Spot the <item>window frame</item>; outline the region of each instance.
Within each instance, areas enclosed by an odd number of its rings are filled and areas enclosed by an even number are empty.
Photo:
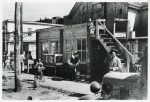
[[[85,38],[77,38],[77,40],[82,40],[81,41],[81,48],[82,49],[78,50],[78,41],[77,42],[77,51],[80,52],[81,52],[80,59],[81,63],[85,64],[87,59],[87,55],[88,51],[87,46],[87,39]],[[86,47],[84,51],[82,48],[82,43],[84,39],[86,43],[85,42]],[[83,52],[87,53],[85,54],[86,56],[85,57],[85,61],[83,61]]]

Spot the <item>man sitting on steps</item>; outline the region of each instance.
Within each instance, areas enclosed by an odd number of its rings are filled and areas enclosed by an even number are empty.
[[[111,59],[109,63],[109,65],[110,71],[119,72],[121,72],[122,68],[121,70],[121,61],[116,55],[116,53],[113,49],[110,53]]]

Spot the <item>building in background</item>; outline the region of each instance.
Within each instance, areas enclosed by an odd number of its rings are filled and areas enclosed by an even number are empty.
[[[39,21],[35,21],[38,22],[45,23],[58,24],[63,24],[64,22],[63,18],[58,16],[55,16],[57,17],[52,17],[54,18],[50,19],[46,17],[44,18],[46,19],[41,19],[41,17]]]
[[[49,65],[50,54],[63,54],[63,64],[66,65],[68,59],[72,51],[76,50],[79,52],[79,56],[81,60],[81,63],[79,67],[81,74],[84,70],[85,73],[90,69],[92,77],[98,78],[102,78],[105,71],[105,67],[104,60],[107,54],[111,49],[115,49],[117,53],[117,57],[121,59],[122,66],[125,72],[136,72],[140,71],[139,69],[140,63],[140,59],[143,55],[144,50],[147,45],[148,39],[148,3],[144,2],[136,2],[132,3],[128,2],[93,2],[95,3],[89,2],[77,2],[67,16],[64,16],[64,27],[58,28],[59,27],[54,28],[37,30],[37,58],[40,58]],[[87,67],[87,63],[89,63],[90,68]]]
[[[97,19],[104,19],[106,20],[105,23],[106,28],[119,40],[121,44],[125,46],[136,58],[142,57],[142,53],[145,48],[146,44],[147,46],[148,36],[148,3],[146,2],[76,2],[69,14],[66,16],[64,16],[64,25],[72,25],[77,24],[88,23],[90,20],[93,21]],[[98,31],[103,34],[103,35],[100,36],[105,36],[102,30]]]
[[[15,22],[12,20],[7,20],[3,21],[3,52],[5,51],[9,56],[11,50],[11,52],[14,52],[14,36]],[[33,53],[31,53],[33,58],[35,59],[36,57],[36,32],[32,34],[28,33],[30,34],[23,34],[23,52],[24,50],[27,56],[27,52],[31,51]],[[43,23],[37,22],[23,21],[23,32],[36,31],[38,29],[48,28],[53,27],[58,27],[63,25],[53,24]]]
[[[100,19],[105,19],[107,28],[113,33],[115,20],[116,18],[121,19],[127,19],[130,21],[131,27],[131,31],[135,31],[136,33],[135,37],[143,37],[148,36],[148,3],[146,2],[76,2],[72,9],[68,15],[64,16],[64,25],[70,25],[84,23],[88,22],[91,18],[91,20]],[[127,26],[128,25],[124,22],[117,22],[116,25],[116,31],[125,31]],[[118,35],[117,33],[116,35]]]

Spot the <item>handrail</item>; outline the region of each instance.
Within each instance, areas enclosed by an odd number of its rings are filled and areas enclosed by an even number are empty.
[[[98,20],[98,24],[99,22],[101,26],[102,25],[103,28],[107,30],[106,31],[110,34],[113,39],[115,39],[118,44],[131,56],[132,59],[133,56],[122,44],[118,41],[108,29]]]

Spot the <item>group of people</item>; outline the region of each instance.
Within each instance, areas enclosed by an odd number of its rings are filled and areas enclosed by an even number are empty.
[[[10,70],[14,70],[14,56],[13,52],[10,51],[10,55],[6,55],[6,56],[3,62],[4,62],[4,70],[5,68],[5,67]]]
[[[110,71],[121,72],[121,63],[120,59],[116,56],[116,52],[113,50],[111,50],[107,55],[107,56],[104,61],[104,63],[107,63],[108,67],[107,66],[108,72]],[[70,72],[72,72],[71,79],[73,82],[76,78],[76,74],[77,70],[76,69],[80,62],[79,55],[80,54],[76,51],[75,51],[71,53],[71,56],[68,60],[69,67],[70,67],[72,71]],[[27,58],[25,58],[25,55],[22,51],[20,56],[21,70],[21,74],[24,70],[24,64],[26,59],[31,60],[33,59],[31,53],[31,51],[27,54]],[[37,73],[42,74],[43,74],[40,68],[43,68],[43,64],[39,58],[39,61],[36,63]]]
[[[11,69],[14,70],[14,64],[15,66],[14,61],[14,54],[11,50],[8,56],[7,54],[7,57],[4,61],[4,70],[6,66],[7,69]],[[28,52],[26,57],[25,58],[25,53],[23,53],[23,50],[20,55],[20,60],[21,68],[21,72],[25,71],[24,70],[24,65],[27,61],[28,60],[33,60],[31,53],[31,51]]]
[[[27,57],[25,57],[25,53],[22,51],[20,55],[20,59],[21,69],[21,74],[24,70],[24,66],[27,62],[28,64],[28,60],[33,60],[31,53],[31,52],[30,50],[27,54]]]
[[[121,63],[120,59],[116,56],[116,52],[113,50],[111,50],[107,55],[107,56],[104,61],[104,63],[107,63],[108,65],[108,72],[110,71],[121,72]],[[71,56],[68,60],[69,67],[70,67],[72,71],[70,72],[72,72],[71,79],[73,82],[76,78],[76,74],[77,70],[76,69],[80,62],[79,55],[80,54],[76,51],[75,51],[71,53]],[[24,54],[22,51],[20,57],[21,68],[21,72],[25,71],[24,70],[24,63],[26,59]],[[43,74],[40,68],[40,67],[43,68],[43,64],[39,58],[39,61],[36,63],[37,73],[42,74]],[[27,59],[31,60],[33,59],[30,51],[28,55],[27,54]]]
[[[115,50],[111,50],[107,55],[107,56],[104,61],[104,64],[105,62],[108,66],[107,67],[108,72],[111,71],[117,72],[121,72],[122,70],[121,61],[116,55],[116,54]],[[76,72],[77,72],[76,68],[79,64],[80,63],[79,54],[77,51],[75,51],[70,55],[72,56],[68,59],[68,63],[70,67],[72,70],[72,74],[71,78],[72,76],[72,80],[73,82],[76,78]]]

